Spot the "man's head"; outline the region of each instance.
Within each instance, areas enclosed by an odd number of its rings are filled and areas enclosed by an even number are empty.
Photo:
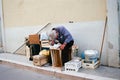
[[[59,33],[58,29],[56,28],[51,28],[53,29],[51,30],[56,32],[56,39],[58,37]]]
[[[58,34],[56,30],[51,30],[49,34],[48,35],[50,40],[55,40],[57,38]]]

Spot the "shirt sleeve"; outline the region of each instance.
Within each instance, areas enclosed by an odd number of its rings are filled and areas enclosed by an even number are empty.
[[[65,28],[63,27],[62,31],[61,31],[63,35],[65,38],[65,39],[64,43],[68,43],[72,40],[73,40],[72,36],[69,31]]]

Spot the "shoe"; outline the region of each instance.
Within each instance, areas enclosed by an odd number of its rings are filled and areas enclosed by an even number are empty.
[[[32,61],[33,61],[33,58],[30,57],[29,60]]]

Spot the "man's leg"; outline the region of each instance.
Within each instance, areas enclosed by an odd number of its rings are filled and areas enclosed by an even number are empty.
[[[70,56],[70,49],[72,46],[74,42],[75,41],[70,41],[62,51],[62,57],[61,55],[62,59],[62,63],[64,67],[64,63],[68,62],[70,60],[69,56],[70,58],[69,54]]]
[[[40,45],[38,44],[31,44],[30,47],[30,56],[29,60],[33,61],[31,60],[33,60],[33,56],[36,55],[38,55],[40,51]]]

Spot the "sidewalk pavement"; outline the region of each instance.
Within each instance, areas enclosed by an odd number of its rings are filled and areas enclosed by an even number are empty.
[[[26,58],[26,56],[19,55],[15,54],[5,53],[0,53],[0,63],[4,63],[4,62],[8,64],[11,64],[17,67],[18,67],[18,69],[5,66],[5,70],[4,67],[4,65],[1,65],[3,68],[0,67],[0,80],[7,80],[7,79],[12,80],[39,80],[37,79],[42,80],[46,78],[50,80],[67,80],[64,78],[67,78],[69,80],[87,80],[91,79],[96,80],[120,80],[120,70],[119,68],[115,68],[103,66],[98,67],[100,68],[92,69],[88,69],[80,68],[78,72],[69,72],[57,70],[51,67],[38,67],[33,65],[32,61],[28,61],[30,60]],[[40,72],[41,73],[36,73],[32,71]],[[49,75],[46,75],[46,73],[49,74]],[[50,74],[53,76],[49,76]],[[57,78],[54,77],[56,76]],[[4,79],[5,77],[6,79]],[[28,70],[30,71],[27,71]],[[41,75],[43,76],[40,76]],[[15,78],[17,79],[14,79]],[[42,79],[39,79],[40,78]]]

